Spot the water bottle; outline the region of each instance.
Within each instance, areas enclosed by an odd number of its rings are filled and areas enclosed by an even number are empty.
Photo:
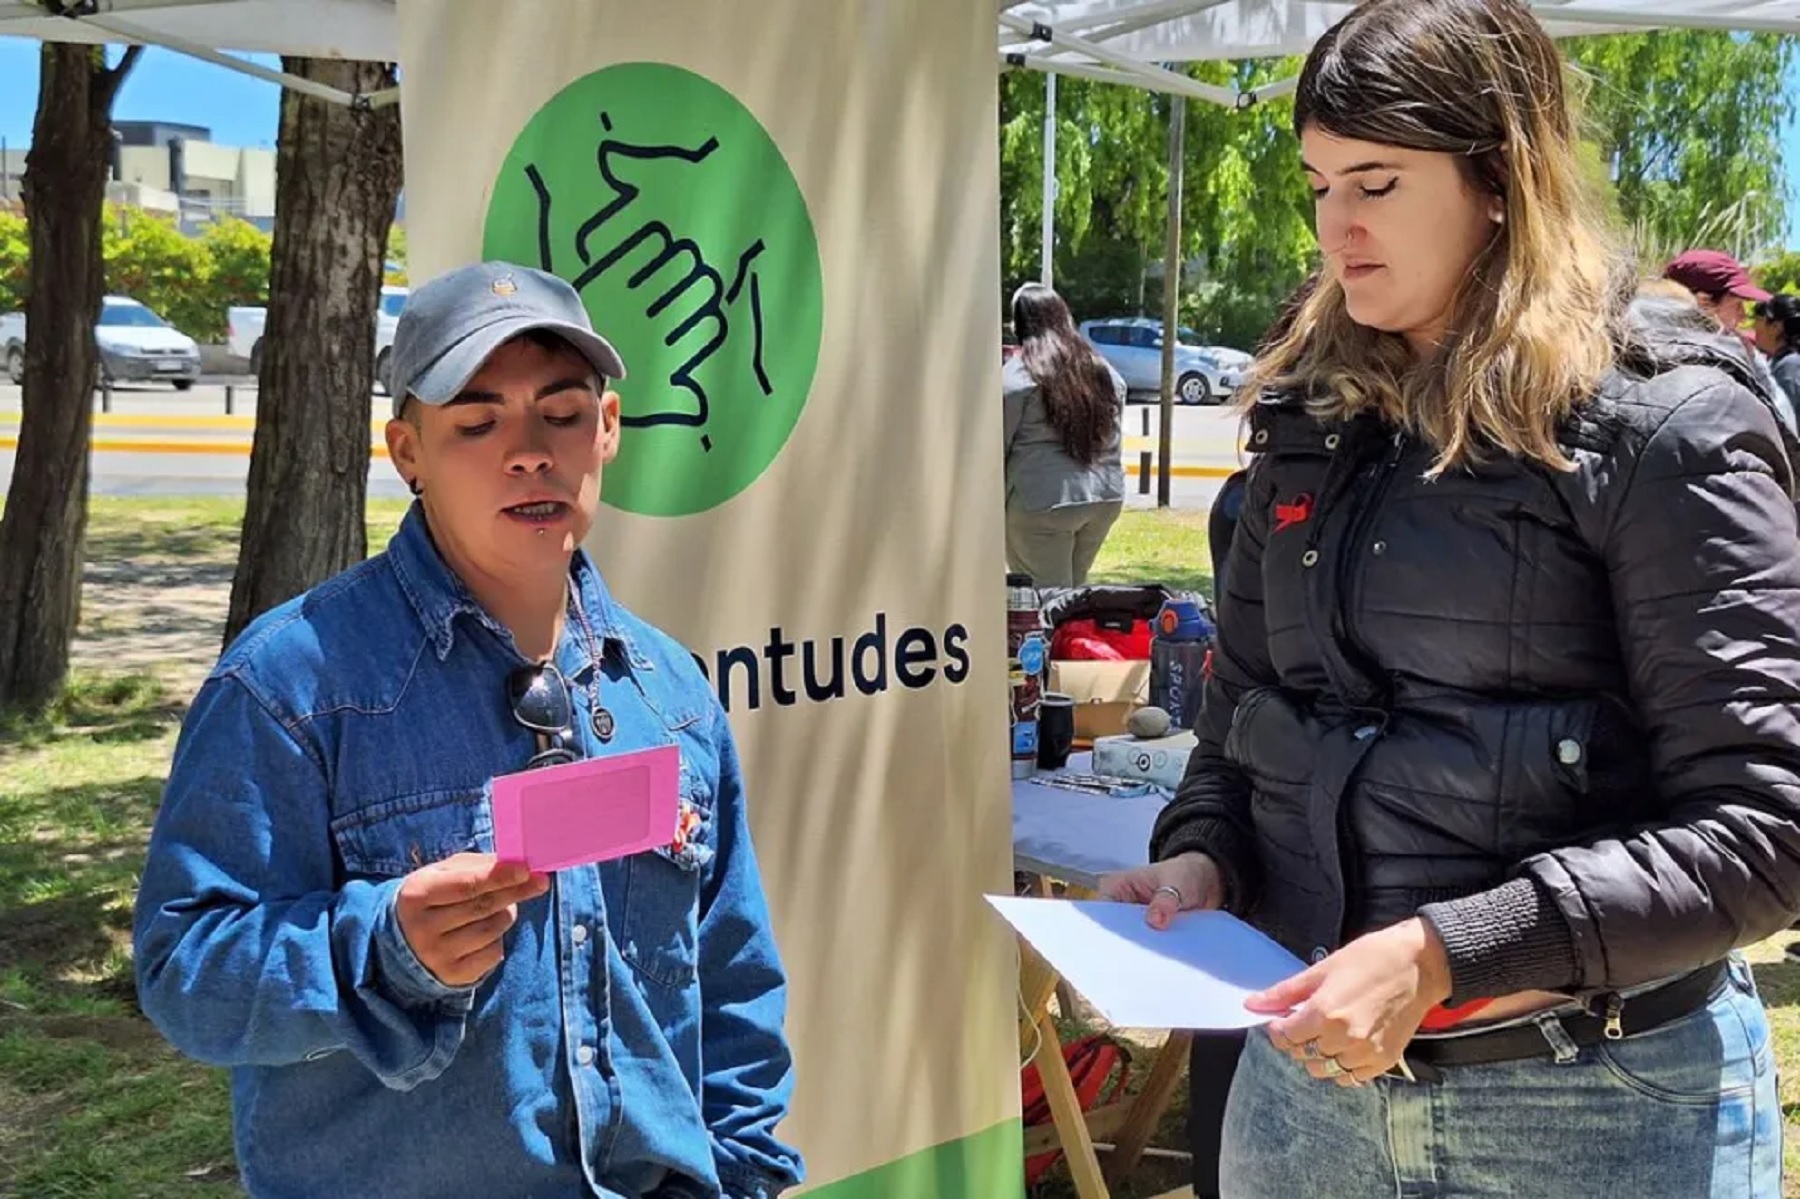
[[[1178,728],[1193,729],[1204,693],[1205,662],[1215,630],[1200,601],[1185,596],[1167,600],[1158,613],[1151,651],[1150,703],[1168,712]]]
[[[1038,718],[1047,653],[1043,632],[1040,599],[1029,574],[1008,573],[1006,577],[1007,595],[1007,631],[1011,768],[1013,778],[1028,778],[1034,773],[1038,755]]]

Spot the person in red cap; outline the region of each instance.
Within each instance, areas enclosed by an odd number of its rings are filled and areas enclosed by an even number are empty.
[[[1744,267],[1731,255],[1716,250],[1690,250],[1676,257],[1664,269],[1663,276],[1684,286],[1696,296],[1702,308],[1728,332],[1739,332],[1746,319],[1746,302],[1763,303],[1770,299],[1770,293],[1756,285]]]

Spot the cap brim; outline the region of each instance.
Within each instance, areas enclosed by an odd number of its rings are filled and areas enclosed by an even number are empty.
[[[1772,298],[1771,293],[1751,284],[1742,284],[1732,289],[1730,293],[1740,298],[1757,303],[1763,303]]]
[[[400,389],[395,398],[397,406],[409,394],[425,404],[436,406],[455,398],[495,351],[514,338],[533,330],[557,334],[585,357],[599,375],[607,379],[623,379],[627,373],[618,352],[604,338],[578,325],[534,316],[519,316],[500,320],[476,330],[452,346]]]

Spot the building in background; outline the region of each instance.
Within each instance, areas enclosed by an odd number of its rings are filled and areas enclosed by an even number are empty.
[[[209,128],[156,121],[116,121],[117,145],[108,196],[109,202],[177,216],[184,231],[192,232],[215,217],[234,216],[272,232],[275,210],[275,150],[213,144]],[[20,198],[27,152],[24,146],[0,146],[0,205]]]

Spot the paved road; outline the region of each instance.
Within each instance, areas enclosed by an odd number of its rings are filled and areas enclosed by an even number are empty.
[[[185,394],[157,384],[122,386],[114,390],[108,412],[96,396],[92,487],[97,494],[242,494],[247,474],[257,394],[253,380],[205,380]],[[1224,478],[1238,463],[1239,423],[1235,415],[1217,408],[1181,408],[1176,411],[1173,427],[1171,498],[1176,507],[1205,508]],[[1143,451],[1155,456],[1159,423],[1154,405],[1133,403],[1126,412],[1124,452],[1131,506],[1155,505],[1154,472],[1147,495],[1138,493],[1136,473]],[[380,430],[388,408],[385,395],[371,396],[371,496],[401,497],[407,494],[387,463]],[[10,482],[20,408],[19,388],[0,382],[0,489]]]

